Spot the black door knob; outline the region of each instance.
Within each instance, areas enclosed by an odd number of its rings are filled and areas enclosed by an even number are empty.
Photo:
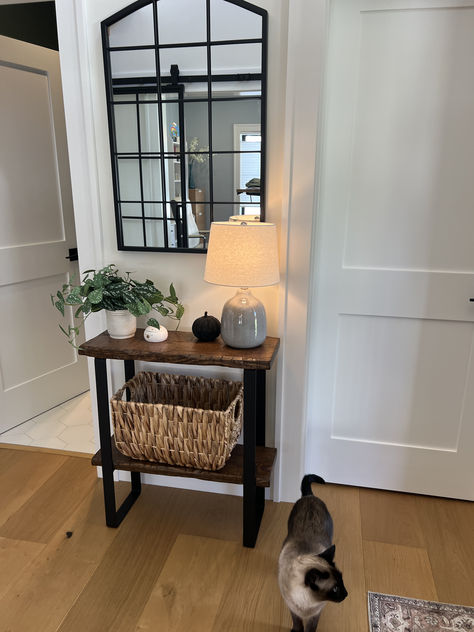
[[[78,261],[78,249],[76,248],[70,248],[69,250],[69,254],[65,258],[70,260],[71,262],[74,261]]]

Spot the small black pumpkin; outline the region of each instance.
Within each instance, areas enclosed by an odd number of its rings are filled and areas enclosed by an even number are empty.
[[[221,329],[220,321],[215,317],[208,315],[207,310],[204,315],[195,320],[192,326],[192,332],[200,341],[209,342],[215,340],[219,336]]]

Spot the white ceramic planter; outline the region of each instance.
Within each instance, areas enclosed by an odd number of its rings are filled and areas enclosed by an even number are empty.
[[[133,337],[136,331],[137,325],[137,318],[131,314],[128,310],[120,310],[112,311],[106,310],[106,316],[107,330],[110,336],[111,337],[117,339],[124,339]]]

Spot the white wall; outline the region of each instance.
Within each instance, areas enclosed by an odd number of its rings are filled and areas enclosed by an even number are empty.
[[[279,335],[282,339],[277,371],[272,372],[277,387],[269,389],[269,417],[275,407],[275,445],[280,449],[274,484],[274,497],[291,500],[297,497],[302,470],[306,350],[306,329],[311,231],[314,203],[314,184],[317,120],[325,13],[325,0],[259,0],[254,3],[268,10],[269,15],[267,137],[267,220],[275,222],[281,231],[281,259],[282,282],[279,286],[254,290],[267,308],[269,335]],[[148,276],[164,288],[172,280],[186,308],[181,327],[189,330],[194,319],[206,310],[219,316],[223,304],[230,294],[229,289],[208,285],[203,280],[205,257],[198,254],[119,252],[116,246],[114,211],[100,29],[100,21],[129,4],[129,0],[56,0],[64,95],[79,253],[81,270],[115,262],[121,269],[134,270],[137,276]],[[89,338],[105,328],[101,316],[88,320],[86,332]],[[112,388],[118,387],[122,379],[121,369],[111,371]],[[210,489],[203,482],[198,481],[196,487]],[[184,479],[186,485],[191,486],[191,479]],[[162,482],[175,484],[175,479]]]

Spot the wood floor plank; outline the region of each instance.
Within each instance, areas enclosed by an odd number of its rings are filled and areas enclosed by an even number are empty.
[[[188,509],[180,528],[181,533],[209,538],[230,540],[240,542],[242,537],[242,497],[184,490],[180,490],[180,499]]]
[[[474,605],[474,503],[466,501],[453,500],[430,497],[421,497],[418,506],[419,519],[423,529],[427,550],[430,560],[435,584],[440,601],[464,605]]]
[[[252,549],[240,547],[236,554],[237,559],[231,585],[222,598],[212,632],[219,632],[223,630],[231,630],[235,632],[274,632],[281,630],[289,630],[291,621],[289,613],[280,594],[277,581],[277,566],[280,549],[286,533],[286,524],[291,507],[288,503],[277,504],[267,501],[264,515],[256,547]]]
[[[70,514],[50,542],[29,566],[21,577],[13,583],[0,601],[0,632],[55,632],[67,613],[87,584],[118,532],[105,526],[104,519],[102,486],[98,480],[94,488],[79,506],[74,514]],[[71,538],[66,536],[67,531],[72,533]]]
[[[171,577],[175,583],[190,548],[180,543],[203,539],[216,544],[197,551],[188,576],[183,578],[192,612],[199,612],[203,587],[216,579],[209,568],[215,554],[220,558],[219,569],[233,568],[228,581],[223,578],[210,592],[220,595],[218,604],[213,600],[208,616],[195,616],[187,628],[191,632],[289,632],[290,614],[280,595],[277,582],[277,561],[292,504],[267,502],[256,549],[241,547],[242,509],[241,498],[144,485],[142,494],[117,530],[105,527],[102,488],[93,468],[62,467],[70,458],[29,452],[6,457],[0,449],[0,486],[14,511],[0,529],[9,528],[9,537],[0,539],[0,615],[0,632],[132,632],[140,625],[156,624],[153,629],[168,632],[155,618],[152,595],[163,578]],[[313,486],[313,491],[327,503],[335,523],[336,563],[342,569],[349,596],[342,604],[329,604],[322,615],[318,632],[363,632],[367,630],[367,589],[469,605],[474,602],[473,504],[411,495],[409,501],[390,503],[391,494],[376,495],[375,506],[367,508],[369,494],[354,488],[334,485]],[[383,511],[395,518],[410,505],[414,505],[427,549],[413,545],[410,520],[403,518],[401,525],[391,525],[377,514]],[[75,479],[93,473],[93,485],[81,503],[77,498],[83,488]],[[116,487],[119,503],[128,491],[129,486],[120,482]],[[49,543],[27,540],[39,532]],[[9,486],[17,490],[20,500],[8,495]],[[382,537],[406,543],[381,542]],[[195,587],[192,580],[197,574],[201,583]],[[23,479],[27,492],[17,487]],[[22,457],[22,468],[16,465],[18,456]],[[45,469],[37,459],[44,459]],[[22,470],[29,472],[22,480]]]
[[[362,535],[363,539],[407,546],[424,547],[425,543],[421,526],[418,518],[417,505],[417,496],[407,494],[371,489],[360,489],[360,496]]]
[[[7,450],[1,449],[0,454],[0,525],[2,525],[29,500],[48,479],[67,461],[67,457],[63,456]]]
[[[363,541],[366,590],[371,591],[408,597],[437,601],[438,596],[434,582],[429,558],[425,549],[378,542]]]
[[[34,494],[29,501],[21,506],[0,528],[0,536],[16,539],[47,543],[67,517],[73,512],[91,490],[97,481],[96,473],[86,460],[73,457],[64,457],[66,460],[43,484]],[[48,459],[51,455],[39,454],[42,459]],[[36,453],[30,453],[29,459]]]
[[[219,603],[225,591],[231,589],[230,582],[241,545],[240,543],[185,535],[178,535],[136,627],[136,632],[153,632],[158,629],[168,632],[187,632],[194,629],[197,621],[202,630],[210,630],[215,620]]]
[[[180,525],[189,510],[188,506],[180,500],[180,490],[145,485],[139,498],[118,529],[117,537],[109,548],[93,576],[59,628],[57,632],[102,632],[107,629],[116,632],[129,632],[134,629],[180,529]]]
[[[116,632],[129,632],[133,629],[147,601],[175,539],[179,533],[241,542],[242,507],[240,498],[230,496],[144,485],[142,494],[119,528],[121,532],[118,539],[106,556],[85,591],[66,618],[59,632],[83,631],[82,621],[89,632],[112,629]],[[135,551],[134,558],[130,553],[131,549]]]
[[[70,456],[87,459],[90,463],[93,452],[88,453],[54,448],[52,448],[30,445],[21,445],[4,443],[0,443],[0,449],[7,449],[10,451],[34,452],[50,454],[62,456]]]
[[[23,541],[4,538],[0,538],[0,577],[0,598],[5,594],[11,585],[25,572],[32,562],[41,552],[45,548],[44,544]]]
[[[14,463],[17,458],[16,451],[5,448],[0,448],[0,477],[6,472],[8,472],[10,468]]]
[[[336,545],[335,561],[343,574],[343,578],[348,594],[346,600],[339,604],[330,603],[325,606],[317,632],[350,632],[368,630],[368,620],[364,579],[364,562],[362,545],[359,489],[351,486],[327,485],[313,485],[313,493],[322,499],[326,504],[334,522],[334,541]]]

